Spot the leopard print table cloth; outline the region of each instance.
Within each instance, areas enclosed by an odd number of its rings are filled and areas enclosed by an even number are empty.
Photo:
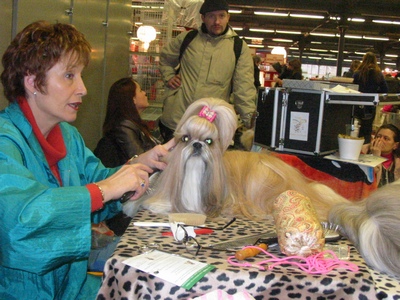
[[[359,268],[359,272],[352,272],[342,269],[338,269],[324,275],[310,275],[294,267],[282,265],[271,270],[264,271],[254,268],[247,268],[232,266],[227,261],[227,257],[234,254],[222,251],[208,250],[202,249],[196,257],[190,257],[202,262],[214,265],[216,268],[207,274],[189,290],[180,287],[124,264],[123,260],[140,254],[142,247],[151,243],[157,243],[161,250],[176,254],[188,255],[184,246],[174,241],[172,236],[162,236],[162,232],[169,230],[165,227],[135,227],[133,222],[168,222],[168,216],[154,214],[148,211],[142,210],[135,217],[120,241],[113,255],[108,260],[105,266],[102,285],[97,296],[97,300],[110,299],[145,299],[149,300],[154,299],[166,300],[189,299],[200,296],[213,290],[220,289],[232,295],[245,290],[257,300],[268,299],[400,299],[400,279],[376,272],[370,269],[354,247],[346,240],[342,239],[336,243],[349,245],[350,249],[350,261],[357,264]],[[241,219],[237,219],[233,224],[222,231],[218,230],[206,235],[199,235],[195,238],[202,246],[256,234],[275,233],[272,217],[266,221],[258,222]],[[215,227],[222,226],[229,220],[221,219],[206,222],[206,226]],[[266,258],[259,255],[249,261],[260,261]],[[277,256],[284,257],[278,250]]]

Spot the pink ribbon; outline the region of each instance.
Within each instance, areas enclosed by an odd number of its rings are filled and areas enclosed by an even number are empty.
[[[203,118],[206,118],[208,121],[213,122],[216,117],[217,117],[217,113],[209,108],[209,107],[205,105],[201,110],[198,115]]]

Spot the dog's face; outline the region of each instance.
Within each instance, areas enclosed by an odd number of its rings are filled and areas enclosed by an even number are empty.
[[[232,106],[224,100],[209,98],[204,98],[196,101],[190,105],[181,119],[175,132],[176,145],[168,157],[168,166],[163,172],[161,180],[160,190],[164,199],[169,199],[172,204],[172,210],[178,212],[217,212],[220,206],[219,201],[224,198],[224,180],[223,154],[230,144],[238,124],[236,115]],[[206,115],[201,112],[206,107],[207,111]]]
[[[199,167],[198,163],[202,163],[206,166],[208,163],[212,162],[215,152],[219,152],[219,156],[223,150],[216,126],[205,119],[197,116],[192,116],[181,126],[179,131],[175,135],[177,143],[174,151],[180,151],[180,159],[185,162],[187,168],[187,164],[195,164]]]
[[[175,132],[175,138],[178,144],[182,144],[186,147],[190,147],[190,155],[198,156],[204,151],[210,151],[217,148],[222,152],[223,152],[227,149],[231,142],[238,124],[236,115],[233,108],[230,104],[223,100],[212,98],[205,98],[196,101],[189,106],[179,123]],[[214,119],[208,118],[200,113],[204,107],[209,108],[211,112],[216,115]]]

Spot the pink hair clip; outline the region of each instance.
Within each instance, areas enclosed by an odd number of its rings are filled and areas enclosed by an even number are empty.
[[[207,106],[205,104],[201,110],[198,115],[203,118],[206,118],[208,121],[213,122],[216,117],[217,117],[217,113],[213,110],[212,110]]]

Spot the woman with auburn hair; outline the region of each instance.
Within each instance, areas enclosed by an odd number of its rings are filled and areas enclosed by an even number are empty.
[[[132,201],[143,195],[148,185],[148,176],[155,169],[164,169],[166,164],[158,160],[168,153],[170,145],[158,146],[134,159],[121,167],[110,169],[104,166],[85,145],[82,137],[70,123],[76,120],[79,109],[87,92],[82,79],[82,72],[90,60],[91,46],[83,35],[73,25],[57,23],[53,25],[42,20],[31,24],[18,33],[6,50],[2,58],[4,70],[1,75],[4,92],[10,103],[0,114],[0,229],[0,299],[95,299],[102,278],[87,274],[88,260],[91,247],[91,222],[97,223],[111,217],[122,209],[119,200],[125,193],[133,191]]]

